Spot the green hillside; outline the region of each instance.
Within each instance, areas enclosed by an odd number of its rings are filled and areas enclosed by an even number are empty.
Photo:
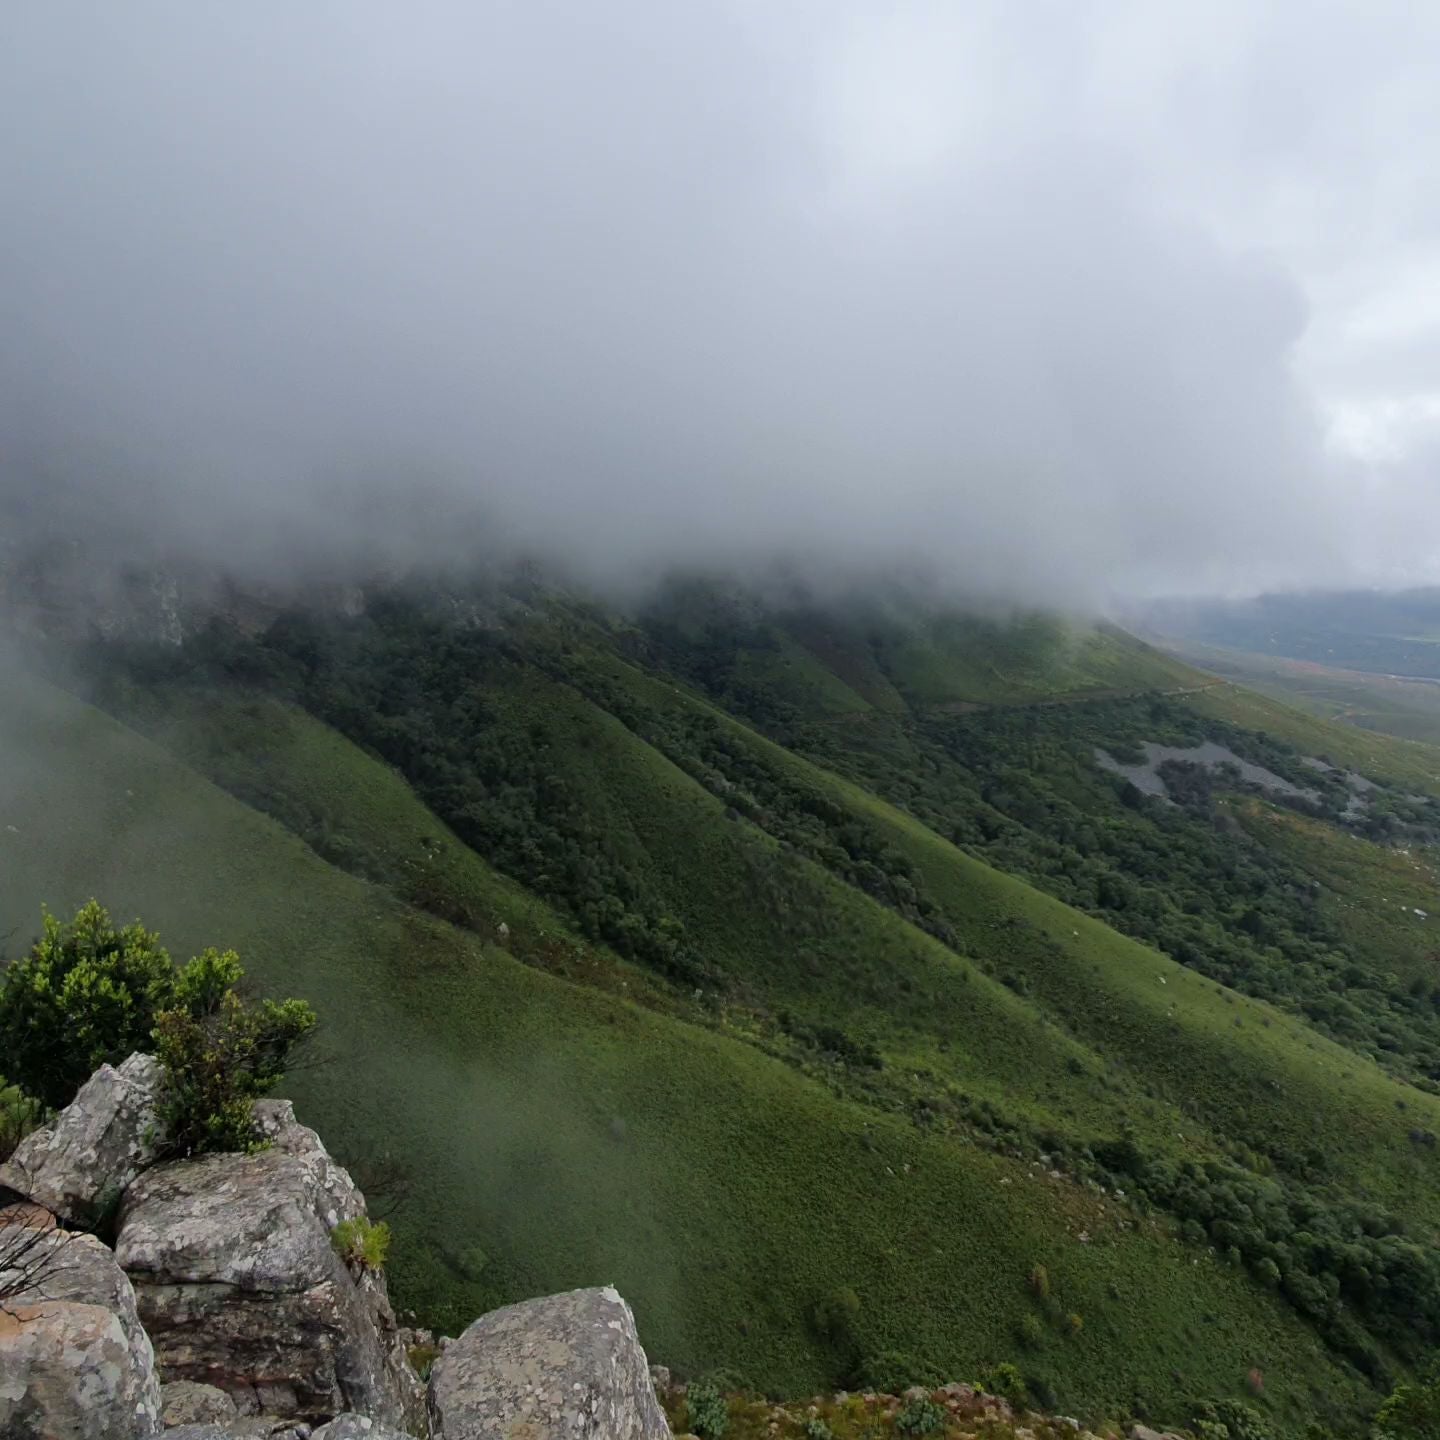
[[[398,1214],[393,1278],[402,1304],[451,1329],[483,1306],[545,1289],[611,1279],[634,1301],[652,1355],[691,1374],[721,1365],[790,1395],[854,1380],[866,1355],[899,1348],[966,1378],[1011,1359],[1062,1409],[1181,1418],[1199,1397],[1244,1394],[1250,1369],[1266,1373],[1262,1407],[1288,1432],[1317,1414],[1349,1424],[1440,1335],[1440,1267],[1436,1261],[1440,1049],[1417,931],[1372,897],[1382,879],[1422,908],[1432,814],[1410,778],[1424,756],[1401,749],[1378,768],[1341,753],[1324,721],[1272,714],[1119,633],[1033,620],[910,619],[808,607],[668,607],[627,621],[556,597],[477,624],[448,599],[391,593],[355,620],[289,614],[259,637],[217,626],[179,651],[104,648],[88,657],[89,684],[113,718],[40,686],[6,695],[3,726],[12,775],[1,904],[12,934],[91,893],[162,928],[173,948],[236,944],[260,984],[310,997],[324,1019],[332,1062],[293,1077],[302,1107],[364,1179],[403,1167],[419,1180]],[[1205,743],[1307,789],[1303,805],[1256,787],[1239,770],[1166,762],[1175,803],[1149,798],[1096,762],[1097,746],[1131,763],[1144,745]],[[814,1307],[839,1288],[861,1300],[847,1334],[817,1328]],[[1343,780],[1308,763],[1320,753],[1376,782],[1358,818]],[[1048,1300],[1026,1283],[1036,1264],[1052,1277]]]
[[[741,1042],[528,969],[497,947],[403,907],[382,887],[355,880],[140,737],[58,692],[32,687],[6,691],[0,726],[24,783],[7,787],[3,912],[16,927],[44,901],[61,910],[93,890],[156,921],[177,954],[210,940],[240,946],[258,983],[310,995],[324,1017],[332,1062],[294,1077],[302,1110],[362,1172],[380,1144],[417,1168],[422,1178],[401,1224],[394,1278],[403,1299],[451,1326],[475,1309],[524,1292],[607,1279],[625,1288],[655,1355],[690,1370],[728,1364],[768,1387],[800,1390],[825,1382],[838,1357],[805,1326],[805,1310],[840,1284],[863,1296],[857,1345],[926,1352],[957,1373],[978,1372],[1018,1352],[1021,1318],[1040,1309],[1025,1285],[1032,1266],[1047,1265],[1058,1301],[1087,1320],[1080,1336],[1049,1333],[1029,1365],[1077,1409],[1179,1405],[1180,1372],[1186,1392],[1233,1393],[1253,1363],[1277,1373],[1273,1402],[1283,1415],[1307,1411],[1311,1386],[1360,1404],[1357,1383],[1335,1368],[1300,1321],[1230,1268],[1194,1259],[1148,1226],[1126,1221],[1094,1193],[1049,1180],[1026,1163],[925,1133],[908,1120],[850,1103]],[[364,839],[363,815],[383,792],[412,819],[422,812],[386,771],[303,718],[258,707],[246,711],[273,744],[281,721],[307,763],[328,750],[333,787],[308,767],[310,794]],[[543,910],[471,861],[455,866],[455,884],[520,929],[547,923]],[[430,838],[459,861],[458,846],[435,824]],[[69,758],[63,773],[43,763],[55,752]],[[1208,1338],[1202,1359],[1189,1336]],[[352,783],[370,771],[368,795]]]

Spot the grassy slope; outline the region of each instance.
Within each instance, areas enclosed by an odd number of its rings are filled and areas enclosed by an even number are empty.
[[[323,1014],[335,1063],[294,1077],[302,1112],[350,1157],[383,1143],[420,1168],[419,1196],[398,1243],[400,1287],[423,1302],[447,1295],[450,1326],[484,1303],[542,1289],[613,1280],[632,1298],[654,1357],[685,1367],[733,1363],[764,1384],[798,1391],[821,1383],[830,1364],[796,1316],[835,1284],[852,1284],[863,1298],[861,1342],[927,1350],[961,1375],[1016,1353],[1012,1330],[1030,1305],[1023,1281],[1032,1263],[1046,1263],[1061,1305],[1086,1317],[1081,1336],[1048,1339],[1030,1366],[1051,1376],[1067,1406],[1116,1410],[1144,1396],[1153,1414],[1177,1413],[1182,1395],[1236,1392],[1249,1365],[1264,1367],[1270,1404],[1291,1421],[1323,1402],[1345,1411],[1361,1394],[1293,1317],[1238,1275],[1103,1214],[1098,1201],[1002,1158],[922,1136],[907,1123],[862,1111],[742,1045],[526,968],[502,951],[405,907],[386,891],[336,871],[280,826],[246,808],[131,731],[51,690],[11,688],[0,701],[0,740],[11,763],[0,799],[0,914],[7,929],[29,930],[41,900],[63,910],[92,892],[159,925],[179,954],[207,941],[239,946],[260,984],[311,996]],[[314,792],[339,822],[405,805],[388,775],[353,785],[370,763],[330,737],[308,736]],[[456,868],[455,885],[475,883],[500,912],[508,902],[504,883]],[[1071,1238],[1084,1223],[1092,1243]]]
[[[1372,1195],[1417,1216],[1440,1221],[1440,1161],[1412,1147],[1406,1138],[1417,1110],[1440,1122],[1440,1102],[1395,1081],[1289,1016],[1221,989],[1156,952],[963,853],[907,814],[731,722],[725,723],[779,766],[881,824],[892,844],[915,863],[959,932],[962,950],[1024,974],[1038,1005],[1028,1004],[915,931],[908,933],[946,958],[932,972],[912,971],[920,1004],[907,1011],[890,990],[886,1004],[904,1032],[891,1037],[969,1086],[991,1077],[1007,1102],[1076,1125],[1113,1126],[1124,1112],[1157,1141],[1169,1142],[1179,1128],[1201,1153],[1213,1143],[1200,1126],[1234,1138],[1321,1133],[1344,1158],[1345,1172]],[[631,684],[655,707],[703,704],[631,671]],[[896,973],[896,959],[866,955],[863,970],[843,983],[862,985],[878,971]],[[1081,1056],[1089,1075],[1110,1071],[1109,1086],[1078,1084],[1065,1063]],[[721,896],[722,912],[734,916],[735,896]],[[944,983],[947,974],[967,976],[964,988]],[[683,836],[674,836],[676,862],[683,865]]]
[[[760,690],[804,719],[840,720],[874,711],[893,714],[910,710],[1031,702],[1124,690],[1170,689],[1204,683],[1205,677],[1173,657],[1111,627],[1085,623],[1038,611],[989,617],[902,593],[819,609],[811,607],[770,610],[730,588],[701,582],[672,591],[656,602],[642,623],[684,637],[684,645],[704,647],[727,668],[732,691]]]
[[[1405,981],[1422,981],[1428,991],[1436,985],[1435,960],[1440,944],[1440,871],[1433,851],[1362,843],[1327,826],[1279,808],[1250,802],[1241,807],[1242,822],[1267,845],[1292,855],[1319,884],[1323,910],[1360,954],[1379,957]],[[1415,910],[1427,911],[1427,919],[1415,914]]]
[[[869,646],[879,667],[899,694],[915,708],[971,703],[1013,703],[1117,689],[1169,688],[1196,682],[1195,673],[1189,667],[1116,631],[1070,624],[1049,615],[1025,615],[1003,622],[953,614],[873,632]],[[859,636],[853,636],[849,648],[862,649]]]

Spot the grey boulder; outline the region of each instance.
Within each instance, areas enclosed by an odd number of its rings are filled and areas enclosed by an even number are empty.
[[[311,1440],[409,1440],[408,1436],[363,1416],[347,1413],[336,1417],[328,1423],[312,1432]]]
[[[118,1204],[122,1192],[156,1157],[163,1137],[158,1113],[164,1078],[162,1065],[154,1056],[132,1054],[117,1068],[102,1064],[50,1126],[35,1131],[22,1141],[8,1162],[0,1166],[0,1184],[72,1222],[92,1226],[112,1204]]]
[[[104,1245],[90,1236],[24,1226],[0,1227],[0,1290],[7,1292],[6,1310],[0,1313],[0,1435],[10,1440],[63,1436],[70,1440],[142,1440],[160,1433],[160,1389],[150,1342],[141,1326],[131,1286]]]
[[[215,1385],[233,1397],[242,1415],[264,1414],[318,1421],[349,1410],[364,1413],[402,1430],[423,1417],[422,1392],[404,1354],[381,1274],[352,1274],[330,1243],[334,1224],[364,1213],[364,1199],[310,1130],[296,1124],[287,1104],[262,1112],[272,1146],[258,1153],[214,1155],[153,1168],[129,1188],[121,1214],[115,1254],[135,1286],[140,1312],[166,1377]]]
[[[175,1380],[161,1385],[162,1421],[167,1428],[211,1422],[222,1423],[235,1418],[238,1413],[234,1400],[225,1392],[214,1386],[187,1380]]]
[[[297,1121],[291,1100],[267,1099],[254,1102],[254,1119],[258,1130],[271,1149],[290,1157],[297,1162],[310,1203],[328,1232],[343,1220],[366,1214],[365,1199],[346,1170],[335,1162],[315,1131]]]
[[[504,1307],[476,1319],[439,1357],[430,1376],[429,1398],[434,1440],[497,1440],[523,1434],[527,1440],[668,1440],[669,1430],[652,1386],[647,1362],[629,1306],[612,1287],[573,1291]]]

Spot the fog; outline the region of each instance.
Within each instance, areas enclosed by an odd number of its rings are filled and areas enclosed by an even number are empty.
[[[1440,89],[1432,84],[1440,10],[1382,4],[863,4],[840,0],[571,3],[37,4],[0,13],[0,483],[44,514],[57,497],[103,523],[233,564],[292,564],[316,546],[461,550],[480,541],[555,552],[604,576],[637,576],[669,564],[797,557],[822,571],[918,560],[965,589],[1093,606],[1119,596],[1440,579],[1440,312],[1436,311]]]

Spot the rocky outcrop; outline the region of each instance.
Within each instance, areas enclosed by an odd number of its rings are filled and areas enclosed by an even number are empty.
[[[429,1398],[434,1440],[504,1440],[521,1434],[530,1440],[666,1440],[670,1433],[654,1392],[630,1308],[613,1288],[578,1290],[509,1306],[480,1317],[435,1362],[430,1381]]]
[[[179,1380],[163,1384],[161,1388],[162,1420],[167,1428],[190,1424],[223,1423],[236,1418],[238,1413],[235,1403],[229,1395],[213,1386],[186,1380]]]
[[[332,1247],[330,1233],[338,1221],[364,1214],[363,1198],[313,1133],[297,1123],[284,1103],[261,1113],[272,1145],[259,1153],[216,1155],[152,1168],[127,1191],[120,1216],[115,1254],[135,1285],[140,1312],[165,1377],[212,1384],[232,1396],[242,1413],[322,1420],[355,1410],[401,1430],[417,1424],[423,1415],[420,1388],[404,1356],[382,1276],[351,1273]]]
[[[160,1390],[150,1341],[141,1325],[132,1288],[107,1248],[92,1236],[18,1225],[0,1228],[0,1293],[6,1297],[0,1316],[0,1434],[11,1440],[63,1436],[70,1440],[143,1440],[160,1432]]]
[[[365,1200],[346,1170],[334,1161],[316,1131],[297,1122],[292,1102],[285,1100],[260,1100],[254,1104],[254,1118],[258,1131],[271,1150],[288,1156],[297,1161],[310,1202],[328,1232],[345,1219],[366,1214]]]
[[[157,1109],[163,1085],[163,1066],[153,1057],[135,1053],[118,1068],[103,1064],[50,1126],[35,1131],[21,1142],[8,1162],[0,1166],[0,1185],[17,1192],[73,1224],[91,1226],[118,1203],[123,1190],[155,1159],[163,1138]]]
[[[179,1426],[165,1431],[163,1440],[313,1440],[314,1433],[308,1425],[294,1420],[271,1416],[239,1418],[224,1422],[204,1422]]]
[[[407,1437],[366,1417],[354,1414],[341,1415],[312,1433],[311,1440],[407,1440]]]
[[[258,1102],[254,1113],[266,1148],[156,1164],[162,1072],[153,1058],[136,1055],[117,1068],[102,1066],[51,1126],[26,1140],[1,1174],[0,1258],[0,1440],[149,1440],[163,1431],[172,1440],[400,1440],[433,1432],[437,1439],[667,1440],[669,1434],[628,1306],[613,1289],[581,1290],[507,1307],[482,1317],[454,1341],[396,1327],[383,1276],[338,1253],[331,1237],[337,1224],[365,1216],[365,1199],[313,1131],[298,1123],[289,1101]],[[404,1352],[407,1340],[435,1354],[428,1402]],[[116,1249],[63,1226],[115,1214]]]

